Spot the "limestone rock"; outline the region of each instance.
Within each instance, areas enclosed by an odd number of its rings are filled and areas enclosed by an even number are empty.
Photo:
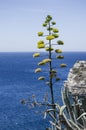
[[[65,81],[64,86],[65,87],[67,87],[69,92],[74,95],[85,95],[86,93],[86,61],[78,61],[74,64],[73,68],[71,68],[69,72],[67,81]]]

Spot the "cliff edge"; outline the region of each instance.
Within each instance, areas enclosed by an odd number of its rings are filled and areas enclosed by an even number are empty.
[[[79,95],[77,96],[82,95],[86,95],[86,61],[78,61],[74,64],[73,68],[70,69],[67,80],[66,82],[65,80],[64,87],[67,87],[69,92],[73,95]]]

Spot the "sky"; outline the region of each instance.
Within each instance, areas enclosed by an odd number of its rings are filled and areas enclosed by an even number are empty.
[[[40,31],[44,31],[45,33],[45,29],[42,26],[43,22],[44,22],[46,17],[48,14],[52,16],[54,21],[56,22],[56,26],[55,27],[59,29],[59,39],[64,41],[64,46],[62,47],[63,51],[86,51],[86,0],[0,0],[0,52],[23,52],[38,51],[37,47],[37,43],[39,40],[39,36],[38,38],[37,33]]]

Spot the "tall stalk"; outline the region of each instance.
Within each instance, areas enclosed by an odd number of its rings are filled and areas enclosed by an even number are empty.
[[[52,60],[51,49],[49,51],[49,59],[51,59],[51,61],[49,63],[49,77],[50,87],[51,97],[51,101],[54,106],[54,99],[53,86],[51,74],[52,74],[52,61],[51,63]],[[50,21],[49,24],[49,37],[51,34],[50,25]],[[51,40],[49,40],[49,48],[53,47],[51,45]]]
[[[48,70],[49,76],[47,81],[47,78],[45,76],[41,76],[37,79],[40,80],[44,80],[47,85],[48,85],[50,89],[51,103],[52,109],[54,109],[53,114],[53,115],[56,120],[56,117],[55,106],[54,95],[55,97],[53,89],[54,85],[54,82],[60,81],[58,80],[61,78],[57,77],[57,72],[54,68],[53,70],[53,62],[52,64],[53,60],[52,53],[56,53],[57,54],[56,59],[62,59],[65,57],[63,56],[62,55],[62,50],[58,49],[56,49],[57,44],[58,45],[63,45],[64,43],[63,41],[59,40],[55,43],[53,43],[54,40],[59,37],[58,33],[59,31],[58,29],[53,27],[56,23],[57,22],[52,21],[52,18],[49,14],[46,18],[44,24],[43,22],[43,27],[45,27],[48,32],[47,36],[46,33],[44,36],[44,32],[38,32],[38,36],[40,37],[47,38],[45,39],[46,41],[45,43],[44,40],[42,40],[38,41],[37,45],[38,49],[46,49],[44,50],[48,53],[48,57],[43,60],[37,64],[39,65],[37,66],[41,66],[47,64],[48,64],[49,68],[49,72]],[[35,57],[40,57],[40,53],[36,53],[32,56]],[[41,72],[42,70],[41,68],[37,68],[35,71],[37,74],[37,72]],[[66,67],[66,65],[65,64],[61,64],[60,67]],[[55,47],[53,47],[54,45]]]

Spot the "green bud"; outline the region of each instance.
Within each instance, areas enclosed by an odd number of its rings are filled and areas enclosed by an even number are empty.
[[[53,32],[56,33],[60,32],[59,31],[57,28],[53,28]]]
[[[46,27],[47,25],[47,23],[45,23],[44,22],[43,27]]]
[[[53,21],[52,24],[53,25],[55,25],[57,23]]]
[[[57,42],[58,45],[63,45],[64,43],[64,42],[60,40],[58,41]]]

